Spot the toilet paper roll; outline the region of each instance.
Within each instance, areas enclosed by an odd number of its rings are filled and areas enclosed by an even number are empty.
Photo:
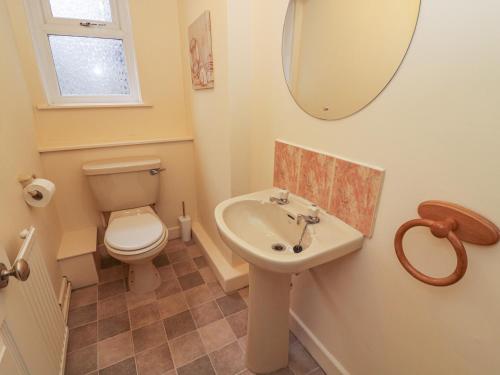
[[[30,183],[24,187],[23,193],[25,201],[31,206],[36,207],[46,207],[50,202],[54,194],[56,189],[54,184],[50,181],[45,179],[37,178]]]

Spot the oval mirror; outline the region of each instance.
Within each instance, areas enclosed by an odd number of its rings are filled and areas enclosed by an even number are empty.
[[[297,104],[305,111],[315,117],[327,120],[344,118],[360,110],[376,98],[393,77],[402,61],[410,44],[418,19],[420,0],[290,0],[285,20],[282,45],[282,57],[284,74],[289,90]]]

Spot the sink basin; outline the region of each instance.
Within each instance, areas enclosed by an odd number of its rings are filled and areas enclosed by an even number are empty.
[[[222,239],[231,249],[250,264],[249,271],[250,292],[247,353],[247,368],[256,373],[270,373],[288,365],[288,318],[291,275],[331,261],[361,248],[364,238],[362,234],[339,219],[323,211],[319,213],[320,223],[306,225],[303,220],[298,224],[297,219],[299,214],[307,214],[311,203],[300,197],[290,194],[289,203],[285,205],[272,204],[269,198],[279,196],[280,189],[270,189],[229,199],[219,204],[215,210],[216,223]],[[295,252],[294,246],[300,244],[303,251]]]
[[[282,273],[297,273],[333,260],[361,248],[363,241],[363,235],[358,231],[332,215],[320,212],[320,223],[307,226],[304,234],[302,243],[303,251],[299,253],[294,253],[293,246],[298,244],[304,230],[305,222],[298,225],[296,219],[298,214],[306,214],[311,203],[297,196],[290,195],[289,204],[280,206],[269,201],[269,197],[278,195],[279,190],[271,189],[229,199],[219,204],[215,210],[216,221],[221,236],[224,241],[231,249],[248,262],[267,270]],[[280,251],[272,250],[275,244],[284,244],[284,249]]]

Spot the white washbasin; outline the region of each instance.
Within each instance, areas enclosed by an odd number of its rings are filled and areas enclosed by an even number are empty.
[[[222,239],[232,250],[249,263],[249,281],[250,289],[247,344],[247,367],[255,373],[270,373],[286,367],[288,362],[288,327],[291,275],[328,262],[361,248],[363,243],[363,235],[358,231],[337,218],[322,211],[319,215],[320,221],[316,224],[309,224],[305,229],[305,222],[297,223],[297,214],[307,215],[312,203],[290,193],[288,205],[280,205],[270,202],[270,197],[279,197],[280,189],[270,189],[229,199],[219,204],[215,210],[215,219]],[[292,248],[299,243],[303,232],[302,251],[297,253]],[[278,252],[272,248],[277,244],[283,245],[284,249]]]
[[[279,205],[270,202],[268,198],[279,195],[279,189],[270,189],[246,195],[236,197],[222,202],[215,208],[215,216],[218,229],[223,240],[230,248],[249,263],[266,270],[282,273],[297,273],[333,260],[361,248],[363,243],[363,235],[358,231],[337,218],[322,211],[319,215],[321,221],[317,224],[310,224],[306,229],[302,243],[303,251],[299,253],[293,252],[293,246],[299,243],[305,224],[304,220],[299,226],[296,220],[298,214],[306,214],[311,203],[297,196],[290,194],[289,204]],[[276,251],[271,247],[275,244],[285,245],[285,251]]]

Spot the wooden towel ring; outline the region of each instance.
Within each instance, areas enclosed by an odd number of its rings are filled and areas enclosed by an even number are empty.
[[[421,281],[430,285],[437,286],[445,286],[453,284],[459,281],[464,275],[467,269],[468,262],[466,252],[462,241],[480,245],[491,245],[499,242],[499,229],[494,224],[477,213],[455,204],[442,201],[427,201],[420,204],[417,211],[422,218],[409,221],[403,224],[397,231],[394,242],[397,257],[402,265],[412,276]],[[424,226],[429,227],[432,234],[439,238],[447,238],[452,245],[457,256],[457,264],[453,273],[446,277],[440,278],[431,277],[417,270],[409,261],[405,255],[402,242],[405,234],[410,229],[417,226]]]

